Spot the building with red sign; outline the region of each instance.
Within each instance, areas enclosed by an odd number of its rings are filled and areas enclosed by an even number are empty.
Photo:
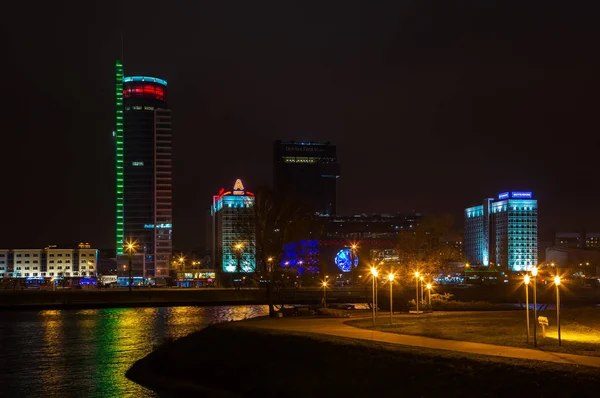
[[[124,76],[122,63],[117,62],[117,125],[115,133],[117,166],[116,246],[118,255],[123,255],[123,246],[125,241],[132,240],[136,242],[137,253],[145,256],[144,260],[145,268],[143,277],[155,278],[159,285],[169,276],[169,266],[172,249],[172,148],[171,114],[167,102],[167,81],[158,78],[145,76]]]
[[[254,272],[256,265],[256,229],[254,204],[255,198],[252,192],[246,191],[242,181],[237,178],[231,190],[221,189],[218,195],[213,196],[213,202],[211,208],[213,239],[213,248],[214,268],[225,273],[245,273]]]

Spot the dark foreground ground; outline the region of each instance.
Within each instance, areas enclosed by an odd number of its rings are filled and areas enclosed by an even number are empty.
[[[166,345],[134,364],[127,374],[130,379],[169,397],[190,395],[244,397],[331,397],[402,396],[428,397],[432,396],[457,397],[544,396],[579,397],[597,397],[600,383],[600,370],[593,368],[462,354],[317,335],[286,333],[245,328],[242,322],[213,326]]]

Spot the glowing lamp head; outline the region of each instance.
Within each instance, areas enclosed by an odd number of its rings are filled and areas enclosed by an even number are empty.
[[[325,287],[327,287],[327,283],[325,280],[323,283],[322,281],[322,286]]]
[[[356,244],[354,244],[350,247],[354,250],[356,250],[357,247]]]
[[[419,278],[420,274],[420,272],[418,271],[415,272],[415,277]]]
[[[466,268],[469,268],[470,266],[469,262],[468,264],[467,262],[465,265]]]
[[[273,261],[273,257],[269,257],[267,260],[269,263]]]
[[[530,282],[530,278],[529,275],[525,275],[524,280],[524,282],[527,286]]]
[[[243,244],[236,244],[235,247],[237,250],[241,250],[243,246],[241,245]]]
[[[393,281],[395,277],[396,276],[392,273],[391,272],[388,276],[389,281]]]
[[[419,280],[423,281],[425,279],[423,278],[425,277],[421,276],[420,275]]]
[[[534,278],[537,275],[538,271],[537,267],[535,267],[531,269],[531,274]]]
[[[560,275],[559,277],[558,275],[554,277],[554,281],[555,285],[559,286],[561,282],[561,280]]]
[[[429,282],[426,286],[426,287],[429,291],[432,287],[432,284],[430,283]]]
[[[371,272],[374,277],[377,277],[378,275],[378,271],[375,267],[371,267]]]

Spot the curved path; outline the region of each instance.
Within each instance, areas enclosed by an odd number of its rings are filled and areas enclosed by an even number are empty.
[[[528,349],[471,342],[439,339],[410,335],[404,335],[357,328],[344,324],[350,319],[346,318],[291,317],[284,318],[251,320],[243,322],[243,326],[283,331],[313,333],[394,344],[483,355],[550,362],[583,366],[600,367],[600,357],[585,356]]]

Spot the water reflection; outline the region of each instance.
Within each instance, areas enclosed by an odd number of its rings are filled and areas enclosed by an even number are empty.
[[[124,378],[124,373],[137,360],[151,352],[154,346],[169,338],[179,338],[198,330],[212,323],[249,318],[267,314],[266,306],[222,306],[218,307],[174,307],[130,309],[70,310],[7,312],[0,318],[0,382],[4,387],[1,396],[54,397],[85,396],[90,397],[152,397],[157,395]]]

